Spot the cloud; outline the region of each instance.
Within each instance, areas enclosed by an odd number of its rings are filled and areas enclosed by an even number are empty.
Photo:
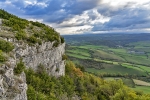
[[[136,29],[149,28],[150,26],[150,19],[149,15],[150,15],[149,9],[145,8],[133,8],[135,9],[131,8],[133,9],[127,8],[123,8],[125,9],[121,9],[117,11],[116,10],[116,14],[110,14],[113,13],[114,12],[109,11],[112,12],[109,14],[108,15],[108,16],[112,15],[109,21],[103,24],[101,23],[95,24],[92,30],[95,31],[104,31],[119,30],[129,30]]]
[[[52,25],[52,27],[57,28],[56,30],[63,34],[78,34],[85,33],[112,32],[135,32],[140,30],[145,31],[149,31],[150,23],[150,14],[149,10],[150,2],[149,0],[1,0],[0,3],[0,8],[7,10],[9,12],[19,16],[20,17],[26,18],[30,20],[34,20],[43,22],[49,25]]]

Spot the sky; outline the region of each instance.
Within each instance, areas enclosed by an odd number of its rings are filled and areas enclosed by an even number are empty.
[[[61,35],[82,34],[90,34],[111,33],[150,33],[150,0],[0,0],[0,8],[5,10],[22,18],[23,18],[34,21],[38,21],[54,27],[56,31],[58,31]]]

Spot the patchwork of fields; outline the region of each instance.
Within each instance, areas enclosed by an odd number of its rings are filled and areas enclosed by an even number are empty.
[[[141,40],[143,41],[137,40],[136,42],[136,38],[134,41],[130,40],[126,44],[126,39],[128,40],[128,38],[125,39],[124,40],[125,42],[121,43],[120,44],[120,40],[115,40],[116,37],[114,35],[113,40],[111,37],[112,40],[108,41],[107,40],[107,44],[102,42],[103,43],[98,44],[96,43],[100,40],[95,40],[89,37],[91,39],[90,42],[82,37],[84,41],[85,42],[73,40],[73,37],[71,42],[68,42],[68,45],[66,49],[66,53],[68,57],[76,63],[81,65],[84,66],[86,71],[92,73],[101,77],[111,77],[115,78],[117,77],[121,77],[121,78],[125,84],[131,87],[135,90],[142,90],[146,93],[150,92],[150,82],[150,41],[148,40]],[[142,80],[144,85],[138,84],[139,83],[143,83],[141,82]],[[116,43],[117,44],[113,44],[112,42]],[[106,35],[105,38],[107,37]],[[138,79],[137,81],[135,80]]]

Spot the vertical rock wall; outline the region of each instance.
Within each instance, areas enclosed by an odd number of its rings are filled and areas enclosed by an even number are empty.
[[[65,73],[65,63],[62,59],[62,57],[65,51],[65,43],[61,44],[57,47],[53,47],[53,43],[55,42],[45,42],[41,45],[35,44],[37,45],[29,46],[29,45],[19,41],[19,42],[14,39],[12,39],[2,38],[4,39],[13,43],[14,43],[15,48],[14,49],[9,55],[10,55],[9,59],[4,63],[6,64],[0,64],[0,100],[27,100],[27,97],[26,90],[27,92],[26,76],[24,72],[23,72],[19,75],[14,75],[14,71],[13,71],[16,65],[20,60],[22,57],[22,60],[27,68],[31,67],[35,72],[40,64],[44,66],[48,74],[56,77],[63,76]]]

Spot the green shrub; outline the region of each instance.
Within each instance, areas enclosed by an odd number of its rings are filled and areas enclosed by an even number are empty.
[[[63,54],[65,55],[62,55],[62,60],[67,60],[68,59],[67,55]]]
[[[17,32],[15,35],[15,38],[18,40],[25,40],[27,37],[26,33],[23,31],[19,31],[21,32]]]
[[[22,62],[22,58],[20,61],[14,69],[14,73],[17,75],[22,73],[25,69],[25,66],[23,60]]]
[[[65,41],[63,37],[59,37],[61,38],[61,43],[64,43]]]
[[[38,40],[35,36],[31,36],[26,40],[29,42],[34,44],[38,42]]]
[[[4,56],[2,51],[0,49],[0,62],[5,62],[6,61],[6,57]]]
[[[33,25],[40,27],[44,27],[45,25],[45,24],[37,22],[36,20],[36,22],[30,21],[32,24]]]
[[[53,47],[58,47],[59,43],[60,42],[55,41],[57,42],[54,42]]]
[[[14,48],[13,44],[4,40],[0,40],[0,50],[2,50],[4,52],[9,52],[13,50]]]

